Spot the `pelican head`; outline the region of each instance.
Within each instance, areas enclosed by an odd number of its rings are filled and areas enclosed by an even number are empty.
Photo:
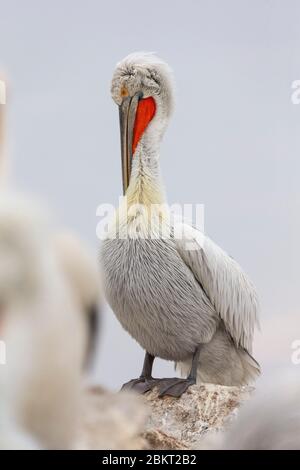
[[[141,149],[146,146],[151,150],[150,154],[157,156],[157,148],[168,123],[174,105],[174,90],[172,73],[168,65],[151,53],[133,53],[124,58],[117,66],[112,79],[111,92],[113,99],[119,107],[121,140],[123,187],[125,193],[129,184],[133,159],[141,154]]]

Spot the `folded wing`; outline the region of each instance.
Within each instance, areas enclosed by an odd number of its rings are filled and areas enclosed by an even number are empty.
[[[175,236],[177,248],[182,258],[189,267],[197,280],[201,285],[224,323],[227,330],[236,344],[251,353],[254,331],[256,324],[258,327],[258,299],[256,291],[252,283],[233,258],[227,255],[223,250],[197,229],[187,224],[181,224],[175,225]]]

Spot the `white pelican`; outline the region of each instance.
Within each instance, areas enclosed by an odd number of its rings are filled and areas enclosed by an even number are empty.
[[[84,314],[84,322],[88,330],[89,342],[87,345],[87,360],[92,358],[92,354],[95,346],[98,329],[100,294],[100,273],[96,262],[91,255],[85,244],[70,231],[61,229],[51,232],[51,248],[54,252],[60,264],[60,267],[66,279],[73,297],[73,301],[78,309]],[[21,223],[21,216],[24,216],[24,224],[27,216],[31,218],[31,212],[35,212],[36,202],[28,202],[24,204],[24,214],[21,213],[21,196],[6,188],[6,168],[8,159],[6,149],[6,99],[4,86],[2,86],[0,99],[0,180],[1,188],[0,197],[2,200],[2,208],[5,209],[5,204],[9,205],[14,205],[16,212],[19,211],[19,223]],[[0,75],[0,82],[6,85],[7,81]],[[35,225],[42,225],[36,216]],[[36,230],[33,223],[33,231]],[[21,232],[15,236],[21,236]],[[40,209],[42,213],[45,209]]]
[[[54,242],[55,252],[58,257],[60,265],[65,276],[71,291],[74,303],[82,314],[84,319],[85,334],[87,338],[86,351],[84,361],[84,367],[89,366],[93,363],[96,350],[100,324],[101,296],[102,298],[100,273],[98,268],[96,259],[92,256],[85,244],[71,232],[67,230],[61,231],[54,234]]]
[[[16,195],[0,191],[0,339],[5,341],[7,353],[7,365],[0,365],[0,408],[7,417],[0,425],[0,448],[31,446],[42,448],[66,448],[71,447],[79,417],[83,367],[95,341],[99,278],[96,266],[77,239],[72,235],[65,233],[58,234],[52,230],[41,209],[34,203]],[[7,429],[12,431],[7,437]]]
[[[146,352],[142,376],[125,384],[124,388],[145,392],[155,385],[159,388],[160,395],[180,396],[196,380],[227,385],[238,385],[247,383],[259,374],[259,364],[250,356],[255,324],[258,319],[258,304],[256,292],[252,284],[236,262],[221,249],[194,227],[176,222],[170,224],[160,177],[159,158],[160,143],[172,112],[174,98],[172,75],[168,66],[152,54],[135,53],[128,56],[117,65],[112,81],[111,93],[113,99],[119,107],[120,117],[124,198],[111,225],[110,232],[102,246],[102,256],[104,283],[107,299],[123,327],[134,337]],[[181,369],[190,371],[187,378],[152,379],[152,366],[155,356],[180,363]],[[188,247],[193,240],[193,250]]]
[[[32,436],[41,448],[64,448],[70,445],[76,420],[76,411],[78,407],[82,365],[86,339],[84,335],[83,318],[72,300],[72,296],[60,267],[60,262],[56,256],[47,223],[34,204],[16,196],[0,193],[0,267],[1,337],[6,343],[7,357],[7,364],[0,367],[1,407],[5,408],[9,418],[26,435]],[[5,448],[5,428],[1,432],[1,446]],[[18,439],[14,445],[19,446]]]
[[[79,417],[83,367],[92,356],[97,333],[98,306],[100,298],[100,282],[97,264],[88,253],[86,246],[71,233],[51,228],[43,207],[25,197],[2,189],[0,193],[0,340],[5,340],[7,353],[7,365],[0,365],[0,448],[65,448],[71,446]],[[0,179],[2,163],[6,163],[4,147],[6,137],[4,128],[5,106],[0,104]]]

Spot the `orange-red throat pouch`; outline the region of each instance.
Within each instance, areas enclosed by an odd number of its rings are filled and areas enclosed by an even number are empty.
[[[135,119],[133,134],[132,149],[132,153],[134,153],[142,135],[153,118],[155,114],[156,109],[156,105],[155,101],[153,97],[148,97],[139,101],[136,112]]]

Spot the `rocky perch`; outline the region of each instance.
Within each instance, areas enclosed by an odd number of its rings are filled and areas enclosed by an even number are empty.
[[[86,392],[84,397],[81,423],[78,430],[75,448],[92,449],[165,449],[169,450],[188,449],[198,449],[202,447],[203,438],[210,432],[221,430],[234,415],[241,404],[248,399],[253,389],[249,387],[228,387],[210,384],[192,386],[180,399],[169,397],[158,398],[156,390],[151,391],[141,397],[126,393],[113,394],[98,387],[90,389]]]
[[[241,403],[249,397],[252,389],[248,387],[228,387],[210,384],[198,385],[190,387],[184,395],[178,399],[170,397],[158,398],[155,390],[146,395],[145,399],[151,410],[146,425],[146,430],[143,435],[148,444],[148,448],[155,449],[166,449],[170,450],[181,449],[199,449],[204,436],[211,431],[218,431],[222,429],[227,421],[233,417]]]

